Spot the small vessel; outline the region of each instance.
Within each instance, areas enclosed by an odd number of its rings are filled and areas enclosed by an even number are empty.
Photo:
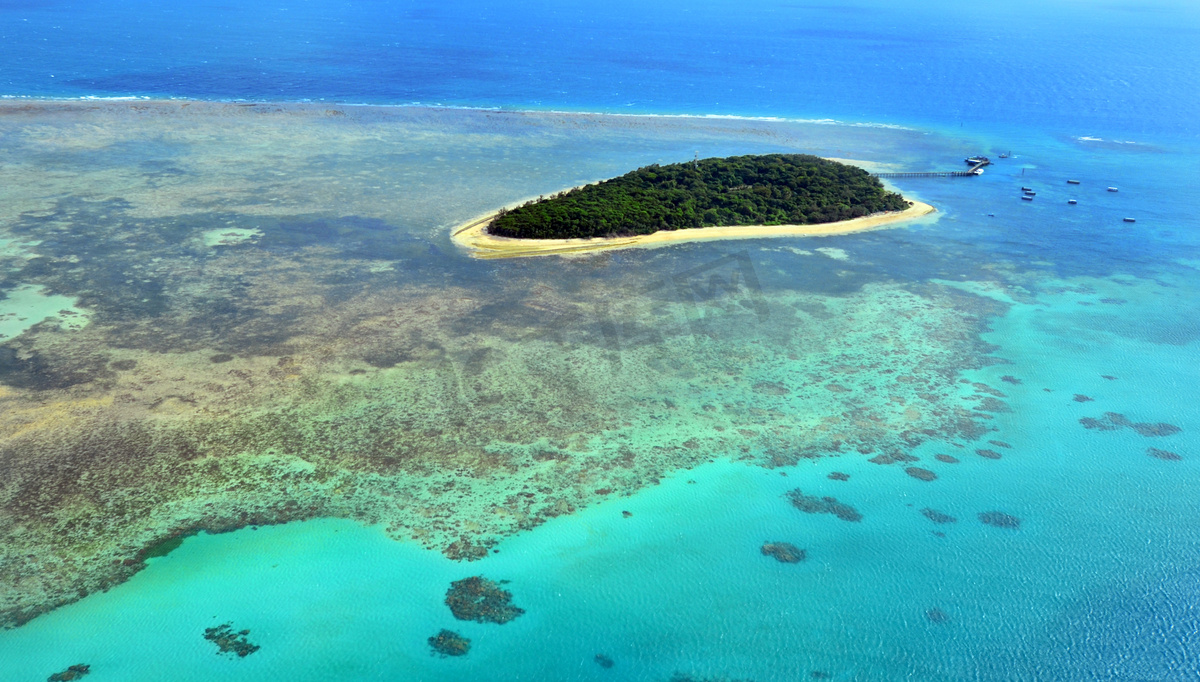
[[[999,158],[1004,159],[1009,158],[1011,155],[1011,151],[1008,152],[999,154]]]
[[[1024,194],[1028,196],[1036,196],[1036,192],[1027,190],[1023,192],[1025,193]]]
[[[1032,191],[1032,188],[1023,186],[1021,189],[1024,192],[1028,192]]]
[[[1119,188],[1110,186],[1107,189],[1108,192],[1118,192],[1118,189]]]
[[[1124,222],[1129,223],[1135,223],[1137,219],[1127,217],[1123,219]]]
[[[1067,202],[1068,204],[1073,205],[1077,204],[1077,200],[1073,199],[1069,199]]]
[[[1077,180],[1070,179],[1066,181],[1069,184],[1079,185],[1081,181]]]
[[[1033,201],[1035,197],[1028,195],[1023,195],[1020,199],[1027,201]]]
[[[982,156],[973,156],[965,159],[966,164],[975,165],[983,163],[989,163],[989,158]]]

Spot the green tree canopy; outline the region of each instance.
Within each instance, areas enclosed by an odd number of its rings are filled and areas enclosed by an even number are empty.
[[[487,230],[493,235],[532,239],[585,238],[650,234],[662,230],[731,225],[817,224],[840,221],[887,211],[906,210],[911,204],[900,195],[886,191],[879,181],[860,168],[809,155],[773,154],[703,159],[698,162],[644,167],[619,177],[547,197],[498,214]]]

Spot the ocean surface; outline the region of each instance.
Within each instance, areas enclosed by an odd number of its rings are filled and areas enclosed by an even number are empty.
[[[246,4],[0,0],[0,675],[0,680],[43,680],[76,664],[90,665],[86,681],[341,680],[1200,680],[1200,196],[1200,6],[1192,2],[870,2],[458,3],[314,1]],[[962,170],[964,157],[983,152],[995,161],[980,178],[895,178],[893,187],[938,208],[936,215],[897,228],[846,236],[695,243],[569,258],[476,261],[452,245],[450,229],[496,207],[655,163],[774,151],[853,159],[879,171]],[[524,613],[503,624],[456,619],[445,602],[451,583],[475,575],[495,581]],[[227,624],[259,650],[225,654],[204,631]],[[429,643],[444,628],[471,640],[466,656],[440,656]],[[763,543],[790,543],[805,552],[795,564],[765,555]]]

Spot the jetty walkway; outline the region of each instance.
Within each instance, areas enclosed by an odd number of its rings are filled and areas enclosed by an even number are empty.
[[[983,171],[984,166],[990,165],[990,161],[985,158],[967,160],[969,164],[975,161],[970,169],[965,171],[949,172],[901,172],[871,173],[872,176],[878,178],[913,178],[936,177],[967,177],[981,175]]]

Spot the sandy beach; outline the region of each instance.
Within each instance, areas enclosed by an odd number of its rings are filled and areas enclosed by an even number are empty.
[[[630,248],[650,248],[678,242],[794,236],[825,236],[846,234],[895,226],[935,212],[935,208],[928,204],[910,199],[913,205],[904,211],[880,213],[840,222],[804,225],[757,225],[719,226],[655,232],[651,234],[626,237],[585,239],[524,239],[501,237],[487,233],[486,228],[499,211],[494,211],[455,227],[451,233],[453,242],[467,250],[474,257],[483,259],[524,257],[554,255],[575,255],[599,251]]]

